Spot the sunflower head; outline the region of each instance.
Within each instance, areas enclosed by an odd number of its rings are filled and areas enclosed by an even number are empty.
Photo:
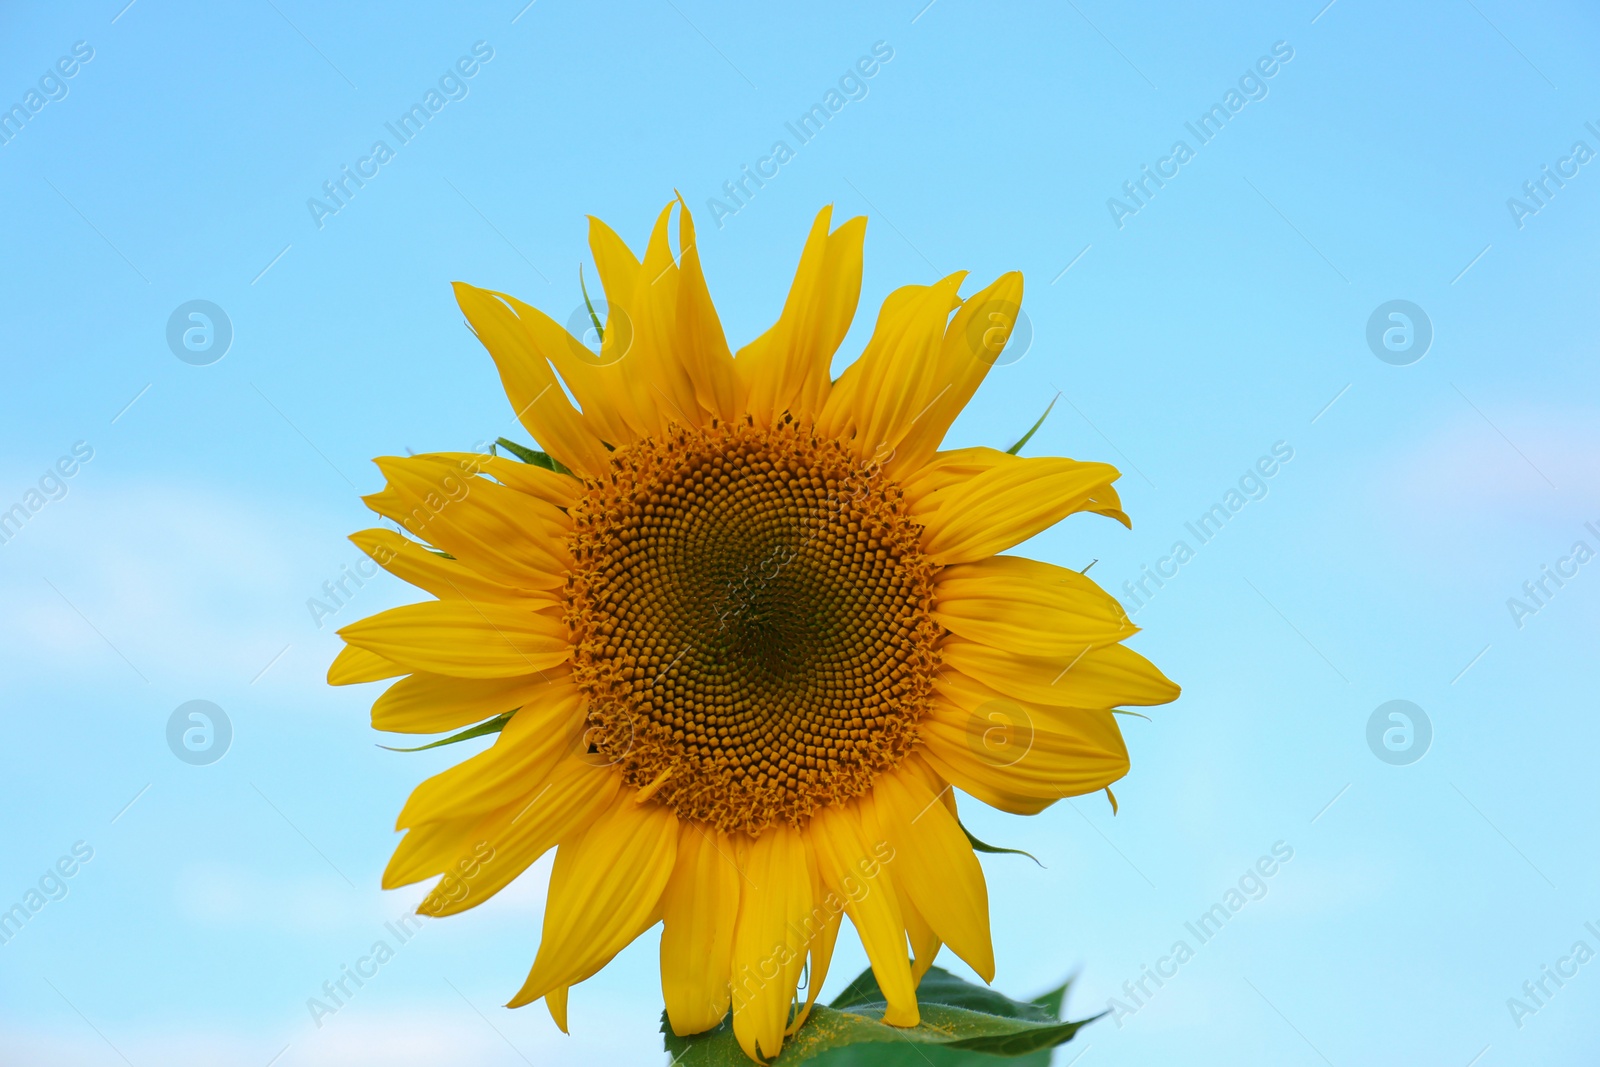
[[[719,424],[624,446],[613,453],[614,477],[587,490],[574,509],[573,572],[567,586],[575,684],[586,699],[591,745],[618,766],[627,786],[647,790],[679,815],[727,831],[760,832],[778,821],[802,826],[817,806],[856,797],[911,750],[937,667],[939,627],[932,617],[933,568],[919,553],[919,528],[904,512],[903,497],[871,462],[787,418],[770,427]]]
[[[386,888],[440,876],[419,910],[437,917],[476,906],[555,848],[539,953],[512,1007],[543,998],[564,1030],[568,991],[659,922],[663,992],[672,1029],[681,1036],[713,1028],[732,1009],[734,1034],[752,1059],[769,1060],[804,1019],[826,974],[842,916],[857,928],[896,1026],[917,1024],[916,983],[945,944],[987,980],[994,974],[984,877],[956,814],[955,791],[1023,815],[1120,779],[1129,759],[1111,709],[1172,701],[1178,689],[1121,641],[1136,631],[1116,602],[1080,573],[1001,553],[1076,511],[1125,519],[1107,464],[1025,458],[984,447],[939,451],[944,434],[999,356],[1019,315],[1022,279],[1011,273],[963,300],[961,274],[889,294],[863,354],[834,381],[829,368],[857,307],[865,219],[832,228],[830,208],[817,215],[779,322],[735,354],[728,346],[701,272],[689,211],[678,212],[678,256],[670,250],[671,204],[659,216],[641,262],[605,224],[591,219],[591,246],[608,307],[597,353],[545,314],[507,295],[457,284],[460,307],[495,361],[516,417],[544,451],[529,460],[449,452],[378,460],[388,485],[366,501],[401,529],[363,531],[352,539],[382,565],[436,597],[350,625],[331,683],[398,678],[373,705],[374,726],[387,731],[497,733],[493,746],[417,787],[398,818],[405,835],[383,877]],[[809,960],[806,1002],[796,993]]]

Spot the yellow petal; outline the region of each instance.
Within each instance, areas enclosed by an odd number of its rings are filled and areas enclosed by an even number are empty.
[[[946,567],[937,578],[935,618],[950,631],[972,641],[1024,655],[1072,659],[1085,649],[1100,648],[1137,633],[1119,603],[1079,572],[1020,557],[995,556],[985,560]]]
[[[518,419],[541,447],[568,468],[586,476],[600,476],[610,464],[602,443],[578,411],[572,407],[548,363],[548,355],[537,350],[526,327],[506,304],[491,293],[457,281],[454,286],[457,301],[475,332],[497,364],[507,396]]]
[[[912,971],[913,982],[919,986],[943,944],[926,920],[908,899],[901,899],[901,908],[913,954]]]
[[[823,884],[815,862],[815,850],[808,844],[808,864],[811,873],[812,893],[812,907],[809,915],[801,927],[804,942],[809,948],[809,965],[807,972],[807,999],[791,1020],[786,1030],[786,1036],[794,1034],[805,1023],[827,977],[843,916],[842,906],[829,908],[826,903],[828,894]]]
[[[704,423],[703,413],[687,368],[688,357],[678,349],[677,317],[681,271],[672,254],[668,231],[673,204],[668,204],[656,218],[628,310],[632,317],[634,339],[626,376],[641,412],[656,416],[652,432],[664,432],[671,422],[692,426]]]
[[[607,301],[613,308],[626,306],[631,303],[642,265],[623,239],[608,225],[596,217],[589,216],[589,238],[591,250]]]
[[[676,1035],[685,1036],[714,1028],[727,1012],[730,1001],[731,956],[734,926],[738,912],[742,877],[733,860],[734,847],[723,832],[686,821],[681,826],[676,866],[662,898],[663,930],[660,947],[662,986],[668,1018]]]
[[[590,216],[590,248],[603,286],[607,312],[597,369],[593,374],[606,385],[606,404],[613,414],[613,420],[626,424],[629,440],[649,436],[659,424],[654,411],[659,402],[646,396],[635,397],[640,388],[633,371],[636,331],[632,313],[643,267],[622,239],[602,221]]]
[[[812,815],[809,832],[823,886],[838,897],[857,930],[887,1005],[882,1021],[893,1026],[916,1026],[920,1019],[906,946],[906,929],[898,900],[898,880],[889,873],[900,854],[881,841],[872,846],[863,830],[856,805],[848,803],[820,808]]]
[[[385,570],[441,599],[461,599],[483,603],[510,604],[520,602],[534,610],[555,610],[559,605],[552,591],[536,591],[512,588],[457,561],[442,556],[392,530],[372,528],[351,535],[350,540]]]
[[[726,422],[734,421],[741,413],[738,383],[731,353],[718,315],[709,294],[697,248],[694,224],[690,212],[680,194],[679,233],[680,248],[674,347],[693,385],[694,394],[702,410]]]
[[[1018,814],[1034,814],[1059,799],[1098,791],[1125,775],[1130,761],[1115,715],[1108,710],[1053,707],[1008,699],[994,690],[949,671],[939,681],[939,691],[918,731],[925,744],[920,754],[940,776],[987,804]]]
[[[474,827],[469,827],[463,832],[457,832],[451,849],[442,858],[439,870],[430,872],[445,875],[417,908],[418,913],[436,916],[462,911],[487,899],[500,885],[481,893],[482,875],[492,866],[506,867],[506,857],[498,854],[489,840]],[[462,820],[444,820],[454,830]],[[422,827],[408,832],[407,838],[414,837]],[[397,869],[395,879],[402,877]],[[386,870],[386,880],[390,872]]]
[[[976,476],[1011,462],[1013,457],[998,449],[979,446],[938,452],[916,471],[903,475],[902,486],[906,498],[925,516],[936,515],[944,496],[933,496],[940,490],[964,483]]]
[[[704,425],[707,415],[737,415],[737,393],[730,359],[705,288],[693,242],[693,224],[684,211],[680,216],[681,263],[674,260],[669,243],[669,220],[676,201],[659,213],[641,264],[616,234],[600,220],[590,218],[591,247],[604,286],[608,313],[595,379],[606,382],[605,402],[617,422],[625,423],[629,434],[638,437],[660,434],[673,422],[688,426]]]
[[[740,350],[734,363],[747,397],[747,410],[759,425],[769,425],[786,410],[805,417],[820,413],[830,390],[830,365],[854,317],[861,287],[865,218],[854,217],[829,234],[832,206],[823,208],[815,219],[781,315],[773,327]]]
[[[575,477],[509,457],[472,452],[440,452],[423,454],[413,458],[432,459],[453,464],[474,474],[487,474],[502,483],[547,503],[560,510],[570,508],[583,489],[582,483]],[[550,516],[566,524],[566,516],[557,514]]]
[[[547,1008],[554,1022],[564,1034],[569,1033],[567,1018],[569,986],[560,986],[548,992],[545,997]]]
[[[994,959],[990,931],[987,889],[983,874],[969,841],[954,818],[918,775],[897,769],[880,775],[873,785],[870,802],[873,828],[893,849],[892,869],[896,872],[895,886],[935,934],[987,982],[994,979]]]
[[[537,791],[548,774],[564,758],[578,751],[584,720],[580,712],[581,696],[574,691],[548,704],[524,707],[514,714],[499,733],[491,747],[417,785],[398,816],[397,827],[412,827],[424,822],[476,813],[480,815],[527,799]]]
[[[571,531],[567,520],[552,507],[526,494],[483,478],[461,477],[435,463],[395,457],[382,457],[375,461],[389,481],[382,492],[362,498],[371,509],[396,521],[414,536],[449,553],[464,565],[515,589],[545,590],[563,586],[572,561],[566,544]]]
[[[566,661],[572,652],[565,625],[560,619],[523,608],[458,601],[431,601],[390,609],[338,630],[343,639],[413,670],[464,678],[502,678],[527,675]]]
[[[924,761],[920,757],[919,750],[914,752],[899,765],[904,773],[914,775],[920,779],[927,791],[937,796],[951,814],[958,815],[953,790],[946,788],[948,783]]]
[[[976,560],[1001,552],[1053,525],[1068,514],[1098,505],[1118,473],[1111,465],[1051,457],[1030,458],[1008,457],[1010,462],[1002,462],[968,480],[943,488],[913,503],[911,515],[925,526],[924,551],[934,562],[948,564]]]
[[[460,852],[462,840],[471,833],[480,819],[476,814],[424,823],[405,832],[382,875],[381,884],[383,889],[392,889],[417,882],[441,873],[452,863]]]
[[[733,944],[732,994],[734,1035],[748,1056],[762,1062],[775,1058],[781,1050],[788,1016],[808,946],[803,926],[812,907],[812,881],[805,844],[799,831],[783,823],[767,829],[741,847],[744,868],[749,880],[742,888]]]
[[[537,675],[506,678],[472,679],[425,673],[415,673],[394,683],[373,704],[371,714],[373,729],[403,733],[436,733],[459,729],[531,703],[547,701],[571,689],[570,668],[564,664],[549,668]]]
[[[347,644],[338,654],[329,667],[327,678],[330,685],[346,685],[381,680],[405,674],[409,669],[365,648]]]
[[[548,360],[576,401],[584,424],[600,439],[615,446],[635,441],[646,434],[648,422],[639,418],[633,407],[630,385],[626,379],[627,361],[623,359],[631,344],[630,318],[619,304],[609,306],[606,337],[599,355],[545,313],[510,295],[497,292],[493,295],[506,303],[515,314],[532,352]]]
[[[552,870],[539,952],[526,981],[507,1006],[518,1007],[588,977],[647,928],[655,918],[660,898],[673,870],[678,838],[678,820],[668,807],[635,804],[630,796],[621,796],[579,839],[561,844]]]
[[[1018,700],[1054,706],[1101,708],[1159,705],[1176,699],[1181,690],[1144,657],[1120,644],[1047,658],[1019,655],[949,634],[940,645],[945,665]]]
[[[952,784],[983,803],[1002,811],[1017,815],[1036,815],[1055,804],[1062,797],[1040,797],[1011,791],[1006,787],[1010,784],[1003,774],[994,774],[991,768],[974,765],[964,760],[959,752],[944,748],[936,749],[934,742],[930,741],[924,752],[927,762],[940,773],[949,777]]]
[[[411,881],[437,874],[445,875],[419,906],[418,912],[438,917],[458,913],[476,906],[506,887],[551,848],[581,835],[618,797],[622,777],[612,768],[595,766],[579,757],[567,756],[551,771],[543,787],[459,831],[453,848],[441,857],[439,865]],[[427,823],[410,832],[426,831],[433,824]]]
[[[379,457],[374,461],[393,483],[397,474],[419,491],[427,489],[447,497],[445,509],[469,499],[472,506],[465,509],[480,523],[498,522],[501,533],[509,526],[540,537],[541,549],[548,553],[553,545],[564,546],[573,531],[570,516],[563,510],[569,504],[559,502],[560,494],[529,493],[522,487],[505,485],[483,476],[491,467],[503,473],[511,462],[472,453],[427,453],[403,457]],[[547,472],[556,478],[571,481],[568,477]],[[558,555],[565,562],[569,557]]]
[[[937,356],[937,364],[913,406],[919,412],[899,441],[890,469],[916,471],[931,458],[953,421],[967,405],[990,368],[996,363],[1020,314],[1023,285],[1021,273],[1011,271],[962,303],[944,332]]]
[[[872,336],[861,356],[838,379],[818,420],[818,433],[825,437],[854,438],[857,453],[885,463],[894,455],[902,438],[936,398],[950,389],[950,383],[937,381],[939,351],[950,312],[958,303],[957,291],[965,272],[952,275],[931,286],[907,286],[892,292],[883,304]]]

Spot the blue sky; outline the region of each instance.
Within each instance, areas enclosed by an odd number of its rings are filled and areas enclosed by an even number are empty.
[[[0,271],[6,414],[0,425],[0,506],[29,512],[0,548],[0,662],[5,680],[0,908],[42,884],[54,895],[0,950],[0,1027],[11,1064],[243,1064],[655,1062],[660,1001],[652,936],[573,994],[571,1038],[540,1009],[502,1010],[535,952],[548,859],[489,906],[423,929],[320,1029],[305,1004],[422,895],[378,890],[395,812],[412,784],[461,753],[385,753],[366,722],[372,692],[324,685],[337,625],[412,597],[396,579],[372,580],[319,629],[305,602],[361,558],[344,535],[373,523],[357,496],[380,487],[372,455],[463,447],[516,430],[492,367],[452,303],[453,279],[510,291],[563,320],[577,306],[588,213],[636,243],[677,188],[700,218],[700,254],[730,338],[747,341],[775,318],[814,211],[869,216],[863,308],[841,357],[857,351],[886,292],[956,270],[1025,272],[1031,347],[991,376],[949,440],[1005,447],[1061,392],[1029,452],[1114,462],[1134,529],[1080,515],[1026,545],[1027,553],[1090,572],[1118,596],[1149,567],[1175,572],[1138,611],[1135,644],[1186,688],[1181,701],[1125,725],[1134,761],[1115,818],[1099,797],[1066,802],[1029,821],[966,808],[978,835],[1041,858],[988,857],[1001,989],[1028,996],[1078,972],[1072,1009],[1134,1008],[1096,1023],[1056,1062],[1499,1065],[1588,1063],[1600,1014],[1600,962],[1570,963],[1576,941],[1600,953],[1600,867],[1593,848],[1600,562],[1578,563],[1575,542],[1600,552],[1595,299],[1600,208],[1600,139],[1599,18],[1585,5],[1459,0],[1396,9],[1367,0],[1237,5],[797,5],[482,3],[343,11],[295,0],[109,2],[0,12],[0,107],[22,106],[0,151],[8,234]],[[233,736],[221,761],[195,767],[168,750],[168,718],[191,699],[224,708]],[[1433,736],[1422,759],[1396,766],[1368,748],[1368,718],[1391,699],[1423,708]],[[168,318],[193,299],[223,308],[233,336],[221,360],[195,366],[167,346]],[[1434,335],[1422,359],[1396,366],[1367,345],[1368,318],[1393,299],[1419,306]],[[1186,930],[1280,842],[1293,854],[1205,945]],[[809,142],[787,130],[878,47],[881,60]],[[1187,528],[1243,479],[1250,497],[1204,545]],[[335,215],[307,207],[347,167],[370,174]],[[444,106],[405,144],[386,129],[433,89]],[[758,165],[778,172],[736,205],[722,187]],[[1150,965],[1177,972],[1133,1001],[1123,989]],[[864,962],[845,938],[830,985],[842,985]],[[1189,129],[1216,104],[1228,119],[1205,143]],[[1546,964],[1578,973],[1528,999]]]

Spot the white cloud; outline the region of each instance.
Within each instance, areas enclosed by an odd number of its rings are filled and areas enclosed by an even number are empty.
[[[1461,414],[1427,432],[1410,447],[1393,455],[1385,482],[1399,507],[1411,512],[1462,514],[1491,513],[1510,516],[1569,516],[1575,501],[1600,497],[1600,469],[1592,460],[1600,450],[1600,415],[1593,408],[1570,406],[1490,405],[1492,398],[1472,397],[1482,415],[1463,402]]]
[[[104,489],[81,486],[36,514],[0,552],[0,587],[11,610],[0,616],[0,642],[15,661],[81,674],[132,677],[121,656],[154,685],[177,680],[185,690],[205,681],[248,684],[287,644],[293,649],[273,671],[320,684],[327,660],[319,646],[332,647],[330,626],[318,632],[304,606],[325,579],[339,577],[339,563],[357,560],[357,550],[324,523],[282,507],[194,486],[153,483]],[[398,582],[359,591],[378,608],[384,595],[399,596]]]

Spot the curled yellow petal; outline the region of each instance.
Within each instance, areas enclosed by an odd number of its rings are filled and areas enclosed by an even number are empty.
[[[786,411],[808,417],[821,411],[830,391],[830,364],[854,317],[860,294],[865,217],[852,218],[830,233],[832,206],[823,208],[816,217],[778,323],[740,350],[734,363],[747,398],[747,412],[761,424],[769,425]]]
[[[1112,465],[1051,457],[1012,457],[966,480],[931,493],[913,505],[913,514],[926,523],[925,552],[936,562],[947,564],[983,559],[1012,547],[1073,513],[1097,508],[1119,473]]]

